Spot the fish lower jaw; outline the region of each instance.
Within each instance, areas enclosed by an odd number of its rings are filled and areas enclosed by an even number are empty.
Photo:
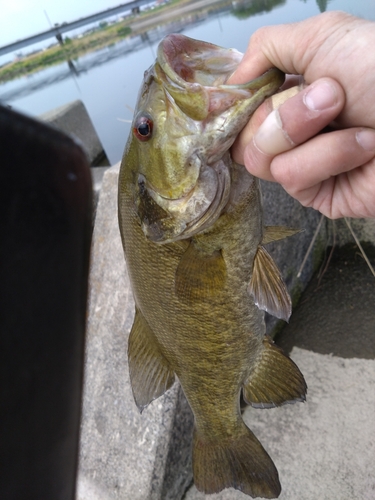
[[[149,239],[157,243],[169,243],[191,237],[213,225],[219,217],[229,198],[231,182],[229,170],[225,164],[219,161],[213,167],[207,166],[203,168],[196,184],[187,195],[178,199],[169,199],[162,196],[148,184],[143,175],[139,181],[146,186],[147,194],[166,216],[158,219],[145,217],[141,219],[143,232]]]

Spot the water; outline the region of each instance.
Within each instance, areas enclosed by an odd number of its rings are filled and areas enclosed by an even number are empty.
[[[120,160],[129,133],[132,114],[144,72],[154,61],[158,43],[167,33],[181,32],[190,37],[203,40],[226,47],[234,47],[241,51],[245,51],[251,34],[261,26],[298,21],[319,14],[319,5],[327,4],[327,10],[341,10],[375,21],[375,2],[367,0],[291,0],[248,0],[248,5],[258,4],[264,6],[264,11],[244,19],[236,17],[234,7],[217,4],[218,10],[210,15],[202,13],[194,16],[190,15],[179,21],[174,21],[148,32],[147,37],[134,37],[102,50],[92,53],[73,61],[74,71],[70,70],[67,63],[52,67],[33,75],[0,85],[0,102],[12,105],[16,109],[32,116],[36,116],[77,99],[83,100],[109,159],[112,164]]]

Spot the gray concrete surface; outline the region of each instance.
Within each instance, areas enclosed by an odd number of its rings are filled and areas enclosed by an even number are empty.
[[[78,500],[114,499],[133,500],[179,500],[186,494],[186,500],[203,497],[191,487],[191,445],[192,415],[181,390],[178,385],[154,402],[140,415],[133,401],[127,367],[127,339],[132,323],[134,305],[125,266],[117,223],[117,192],[118,164],[104,174],[93,238],[83,412],[78,489]],[[374,410],[372,395],[367,393],[373,373],[373,359],[366,359],[365,364],[341,360],[299,348],[291,352],[305,374],[310,388],[308,403],[269,411],[246,410],[245,419],[262,440],[277,464],[284,488],[284,498],[316,500],[315,492],[332,490],[335,484],[339,485],[338,493],[347,492],[342,485],[343,480],[355,492],[359,486],[352,478],[351,467],[357,475],[361,466],[368,477],[368,458],[373,452],[373,436],[367,423]],[[273,245],[277,251],[276,258],[290,286],[299,293],[310,280],[326,237],[326,228],[321,230],[317,245],[311,254],[302,274],[303,282],[295,277],[317,225],[320,216],[311,210],[303,209],[274,184],[264,186],[264,202],[267,222],[306,228],[304,232]],[[359,433],[358,439],[349,429],[353,417],[358,417],[365,436]],[[228,490],[220,498],[238,498],[239,493]],[[324,476],[317,465],[331,463]],[[357,402],[362,397],[366,403],[365,411]],[[361,498],[330,495],[322,498]],[[343,433],[337,449],[338,427]],[[315,486],[321,476],[325,486]],[[357,394],[354,385],[358,384],[362,392]],[[345,462],[343,451],[348,454],[349,459]],[[368,491],[371,480],[364,482]],[[354,407],[348,403],[351,397],[354,402]],[[368,447],[362,446],[367,438]],[[364,455],[357,455],[362,448]]]
[[[106,166],[97,166],[91,168],[91,172],[93,189],[93,208],[94,212],[93,215],[93,219],[95,219],[101,189],[104,175],[105,173],[110,167]]]
[[[94,166],[102,166],[109,165],[107,157],[90,117],[82,101],[76,100],[49,111],[39,116],[42,121],[45,121],[79,140],[82,144],[87,154],[90,164]]]
[[[327,230],[330,236],[332,244],[334,241],[337,246],[342,246],[348,243],[352,243],[354,240],[346,222],[344,219],[333,220],[327,220],[326,222]],[[350,219],[349,223],[359,240],[371,243],[375,246],[375,219]]]

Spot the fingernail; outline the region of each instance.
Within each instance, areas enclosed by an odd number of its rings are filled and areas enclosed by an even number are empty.
[[[363,129],[356,133],[356,139],[357,141],[364,150],[371,151],[375,151],[375,131],[370,129]]]
[[[254,145],[263,153],[274,156],[290,149],[295,145],[283,129],[282,122],[278,110],[273,110],[267,117],[257,131],[253,138]]]
[[[315,85],[305,94],[304,98],[304,102],[306,106],[310,109],[315,111],[319,111],[324,110],[331,107],[335,104],[337,99],[337,95],[335,90],[333,86],[327,82],[322,82]]]

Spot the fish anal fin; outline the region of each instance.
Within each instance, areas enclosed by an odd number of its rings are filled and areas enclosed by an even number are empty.
[[[225,261],[220,250],[215,250],[210,253],[201,251],[192,241],[182,257],[176,271],[175,282],[175,290],[179,299],[188,303],[216,296],[221,289],[226,278],[226,266]]]
[[[153,333],[140,311],[136,309],[135,319],[130,334],[128,344],[128,356],[130,379],[134,398],[140,412],[153,400],[161,396],[167,389],[171,387],[175,379],[173,370],[171,370],[168,362],[161,352]]]
[[[243,424],[242,432],[232,439],[227,439],[218,442],[206,441],[198,435],[198,431],[194,431],[193,452],[193,467],[194,483],[198,490],[207,494],[217,493],[226,488],[232,487],[252,497],[277,498],[281,491],[277,470],[273,462],[261,444],[252,432]]]
[[[291,314],[292,306],[290,297],[288,291],[277,266],[269,254],[263,246],[259,246],[256,254],[254,260],[252,277],[251,278],[248,289],[249,294],[254,298],[255,303],[260,309],[265,311],[278,318],[288,321]]]
[[[284,226],[265,226],[264,233],[262,241],[262,245],[264,245],[276,241],[280,240],[298,233],[304,230],[295,228],[291,228]]]
[[[260,359],[255,368],[243,387],[243,396],[246,402],[254,407],[261,408],[267,408],[279,406],[284,404],[305,401],[306,397],[307,386],[303,376],[296,364],[287,356],[283,352],[267,335],[264,340],[264,348]]]

